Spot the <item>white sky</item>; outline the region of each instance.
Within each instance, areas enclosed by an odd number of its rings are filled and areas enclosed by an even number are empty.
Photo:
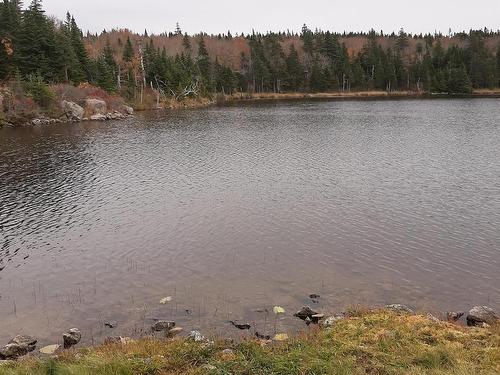
[[[415,33],[441,31],[447,34],[450,27],[454,32],[487,27],[496,30],[500,29],[500,0],[342,0],[175,0],[44,0],[43,4],[48,14],[63,19],[67,10],[74,14],[79,25],[84,31],[99,32],[104,29],[125,28],[142,33],[145,28],[150,32],[156,33],[174,31],[176,22],[180,23],[182,30],[191,34],[201,31],[217,34],[230,30],[233,34],[243,32],[260,31],[299,30],[304,22],[312,29],[318,28],[340,32],[347,31],[367,31],[372,28],[386,32],[398,31],[402,27],[408,32]]]

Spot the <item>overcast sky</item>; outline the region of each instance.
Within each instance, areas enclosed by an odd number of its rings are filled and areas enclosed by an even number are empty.
[[[159,33],[174,30],[178,21],[183,31],[192,34],[201,31],[217,34],[229,30],[233,33],[260,31],[299,30],[304,22],[312,29],[318,28],[340,32],[347,31],[367,31],[372,28],[386,32],[398,31],[401,27],[412,33],[441,31],[446,34],[450,28],[454,31],[482,28],[500,29],[500,0],[342,0],[175,0],[44,0],[44,7],[48,14],[62,19],[68,10],[77,17],[77,22],[84,31],[99,32],[104,29],[125,28],[142,33],[146,27],[148,32]]]

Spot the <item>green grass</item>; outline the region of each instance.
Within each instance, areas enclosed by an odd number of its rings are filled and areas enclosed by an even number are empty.
[[[372,374],[436,374],[470,375],[475,374],[500,374],[500,326],[483,329],[462,327],[446,323],[436,323],[423,316],[413,315],[400,315],[387,311],[350,312],[353,316],[337,323],[332,329],[314,329],[283,342],[263,345],[255,340],[234,344],[215,342],[212,346],[179,339],[168,341],[145,339],[125,345],[116,344],[87,349],[67,351],[55,359],[43,360],[28,358],[0,367],[0,374],[13,375],[27,374],[34,375],[51,374],[56,375],[101,375],[232,374],[312,375],[329,374],[341,375]],[[232,348],[235,354],[223,355],[222,349]]]

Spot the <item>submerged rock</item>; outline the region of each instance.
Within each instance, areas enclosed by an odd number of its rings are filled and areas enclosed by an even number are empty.
[[[229,321],[229,323],[233,325],[235,327],[241,330],[249,330],[251,327],[251,325],[247,323],[238,323],[234,321]]]
[[[309,319],[312,320],[312,317],[318,313],[310,308],[309,306],[303,306],[298,312],[293,315],[303,320]]]
[[[388,304],[390,305],[386,305],[385,308],[396,312],[403,313],[409,313],[411,314],[415,312],[410,308],[407,306],[403,304]]]
[[[493,309],[487,306],[474,306],[469,312],[466,318],[468,326],[483,326],[485,323],[489,325],[496,323],[499,319],[495,313]]]
[[[107,321],[104,323],[104,327],[105,326],[109,328],[115,328],[117,326],[117,322],[115,321]]]
[[[9,343],[0,349],[0,358],[5,359],[14,359],[33,351],[36,347],[37,339],[30,336],[24,335],[18,335],[9,341]]]
[[[64,348],[67,349],[79,343],[81,339],[81,333],[79,329],[77,328],[73,328],[64,333],[63,334],[63,338]]]
[[[153,331],[158,332],[170,330],[175,327],[176,323],[172,321],[168,321],[160,320],[154,323],[151,328]]]

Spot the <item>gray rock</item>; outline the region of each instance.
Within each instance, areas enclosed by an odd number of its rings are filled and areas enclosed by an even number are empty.
[[[456,322],[466,313],[462,312],[447,312],[446,314],[446,318],[448,322]]]
[[[436,323],[441,323],[441,320],[432,314],[431,313],[427,313],[426,316],[428,319]]]
[[[207,340],[199,331],[191,331],[188,336],[188,338],[196,342],[203,342]]]
[[[63,100],[61,103],[61,107],[66,116],[69,120],[76,121],[81,121],[85,112],[83,108],[77,104],[73,102]]]
[[[106,121],[108,119],[106,115],[100,114],[93,114],[95,115],[91,115],[90,118],[91,121]]]
[[[336,323],[341,320],[345,319],[345,316],[342,314],[337,314],[337,315],[326,317],[322,322],[321,320],[321,325],[326,328],[330,328],[331,327]]]
[[[483,326],[485,323],[489,325],[496,323],[499,319],[497,315],[495,314],[494,310],[487,306],[474,306],[469,312],[466,318],[468,326]]]
[[[303,320],[309,319],[312,320],[312,317],[317,314],[317,312],[313,310],[308,306],[303,306],[298,312],[293,315]]]
[[[93,115],[99,114],[103,115],[106,115],[108,111],[107,110],[107,105],[105,101],[100,99],[92,98],[87,98],[89,99],[85,99],[85,110],[88,114]]]
[[[41,353],[47,355],[53,355],[60,347],[60,345],[56,344],[52,345],[49,345],[44,347],[39,350],[40,352]]]
[[[319,323],[320,320],[324,318],[325,315],[323,314],[316,314],[311,317],[311,321],[316,324]]]
[[[409,313],[411,314],[415,312],[412,309],[405,305],[401,304],[389,304],[391,305],[386,305],[385,308],[399,313]]]
[[[26,354],[34,350],[36,347],[37,340],[30,336],[22,335],[18,335],[8,342],[9,343],[0,349],[0,358],[5,359],[10,359],[17,358]]]
[[[73,328],[64,333],[63,334],[63,338],[64,348],[67,349],[79,343],[81,339],[81,333],[79,329],[77,328]]]
[[[125,105],[122,106],[122,110],[125,114],[129,115],[133,115],[134,113],[134,109],[132,107]]]
[[[233,350],[228,348],[229,349],[226,349],[222,350],[222,354],[225,355],[234,355],[234,351]]]
[[[176,323],[172,321],[168,321],[160,320],[158,321],[157,321],[152,325],[151,329],[156,332],[166,331],[170,330],[175,327]]]
[[[178,335],[183,332],[183,328],[181,327],[176,327],[169,330],[168,329],[167,336],[169,337],[173,337]]]

